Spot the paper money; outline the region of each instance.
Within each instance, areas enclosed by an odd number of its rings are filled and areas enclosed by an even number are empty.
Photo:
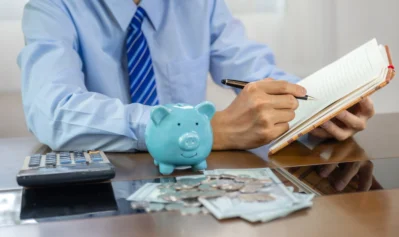
[[[311,206],[314,195],[293,193],[293,188],[285,186],[271,170],[267,168],[261,169],[233,169],[235,170],[224,169],[205,171],[203,175],[176,177],[176,183],[148,183],[144,185],[133,194],[126,199],[132,201],[132,208],[139,208],[144,209],[148,212],[167,211],[178,211],[183,215],[195,215],[199,213],[211,213],[218,219],[222,219],[234,217],[240,217],[248,221],[255,222],[261,221],[266,222],[281,217],[285,216],[295,211]]]
[[[218,219],[223,219],[227,218],[238,217],[242,215],[260,212],[264,212],[279,209],[292,207],[294,204],[299,202],[292,193],[286,194],[290,191],[283,189],[278,185],[273,185],[267,189],[267,196],[269,197],[266,202],[265,196],[260,196],[252,198],[252,201],[244,200],[240,199],[240,194],[236,196],[237,197],[231,197],[225,196],[214,198],[199,198],[199,201]],[[242,195],[249,195],[247,194],[241,194]],[[256,200],[259,199],[260,201]]]

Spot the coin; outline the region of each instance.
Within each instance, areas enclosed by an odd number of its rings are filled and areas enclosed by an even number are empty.
[[[230,191],[235,191],[239,190],[244,187],[244,184],[236,183],[231,183],[233,184],[228,184],[222,185],[219,187],[221,190]]]
[[[160,203],[151,203],[148,205],[149,206],[145,208],[146,212],[157,212],[162,211],[165,207],[165,205]]]
[[[233,180],[227,179],[229,180],[216,180],[216,182],[210,184],[211,187],[215,188],[219,188],[224,185],[231,185],[235,183]]]
[[[201,212],[201,208],[197,207],[186,207],[182,209],[181,208],[180,213],[183,215],[195,215]]]
[[[248,177],[236,177],[234,180],[237,182],[243,183],[247,183],[255,181],[253,180],[255,179]]]
[[[202,193],[201,191],[193,190],[183,190],[185,191],[180,191],[179,194],[181,199],[194,198],[199,197]]]
[[[220,177],[223,179],[234,179],[237,177],[235,175],[227,174],[222,174]]]
[[[210,180],[215,179],[220,179],[220,175],[207,175],[207,178],[212,179]]]
[[[184,209],[184,205],[181,203],[169,203],[171,204],[167,204],[165,207],[166,210],[171,211],[178,211],[182,209],[183,207]]]
[[[197,197],[195,198],[184,199],[182,202],[185,207],[200,207],[202,204],[199,202]]]
[[[222,196],[226,194],[226,192],[221,190],[214,190],[212,191],[205,191],[201,193],[200,197],[208,198],[213,197],[217,197]]]
[[[147,202],[131,202],[131,207],[134,209],[144,209],[149,206],[149,203]]]
[[[169,193],[165,194],[162,194],[157,197],[168,202],[175,202],[179,200],[180,200],[180,195],[177,193]]]
[[[209,184],[202,184],[197,188],[201,191],[205,191],[214,190],[218,190],[215,188],[211,187],[211,185]]]

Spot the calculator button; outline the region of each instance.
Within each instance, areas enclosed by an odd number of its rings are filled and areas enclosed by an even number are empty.
[[[60,152],[60,157],[70,157],[70,153],[68,152]]]
[[[94,153],[90,154],[90,157],[93,162],[99,162],[103,161],[103,159],[101,155],[102,154],[97,153]]]
[[[60,159],[60,164],[71,164],[72,163],[71,159]]]
[[[86,161],[86,159],[78,158],[77,160],[75,157],[75,163],[85,163]]]
[[[34,154],[36,155],[32,155],[30,158],[30,160],[28,166],[31,167],[36,167],[40,166],[41,158],[42,157],[41,154]]]

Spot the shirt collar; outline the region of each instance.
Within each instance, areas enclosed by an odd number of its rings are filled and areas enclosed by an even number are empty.
[[[104,0],[107,6],[118,23],[123,30],[127,29],[137,9],[137,7],[132,0]],[[145,10],[148,16],[148,19],[155,30],[158,30],[162,21],[163,16],[165,12],[165,4],[166,0],[142,0],[139,5]]]

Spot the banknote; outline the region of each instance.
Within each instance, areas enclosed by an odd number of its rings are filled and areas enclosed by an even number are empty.
[[[266,212],[257,212],[249,214],[241,215],[240,216],[241,218],[246,220],[250,222],[269,222],[273,220],[287,216],[292,213],[303,209],[311,207],[313,204],[312,199],[314,198],[315,194],[306,194],[294,193],[294,194],[300,202],[294,204],[292,207],[278,209]]]
[[[247,215],[252,213],[263,212],[267,212],[282,209],[292,208],[295,204],[300,202],[293,194],[288,191],[285,187],[283,188],[278,185],[273,185],[258,191],[258,193],[250,194],[256,197],[258,195],[268,195],[272,197],[270,200],[262,201],[250,201],[242,200],[239,195],[238,197],[225,196],[213,198],[199,198],[199,201],[218,219],[224,219],[228,218],[239,217],[243,215]]]
[[[135,192],[127,198],[128,201],[143,202],[149,202],[164,203],[168,203],[168,202],[158,197],[162,194],[158,186],[162,184],[159,183],[147,183],[141,187]]]

